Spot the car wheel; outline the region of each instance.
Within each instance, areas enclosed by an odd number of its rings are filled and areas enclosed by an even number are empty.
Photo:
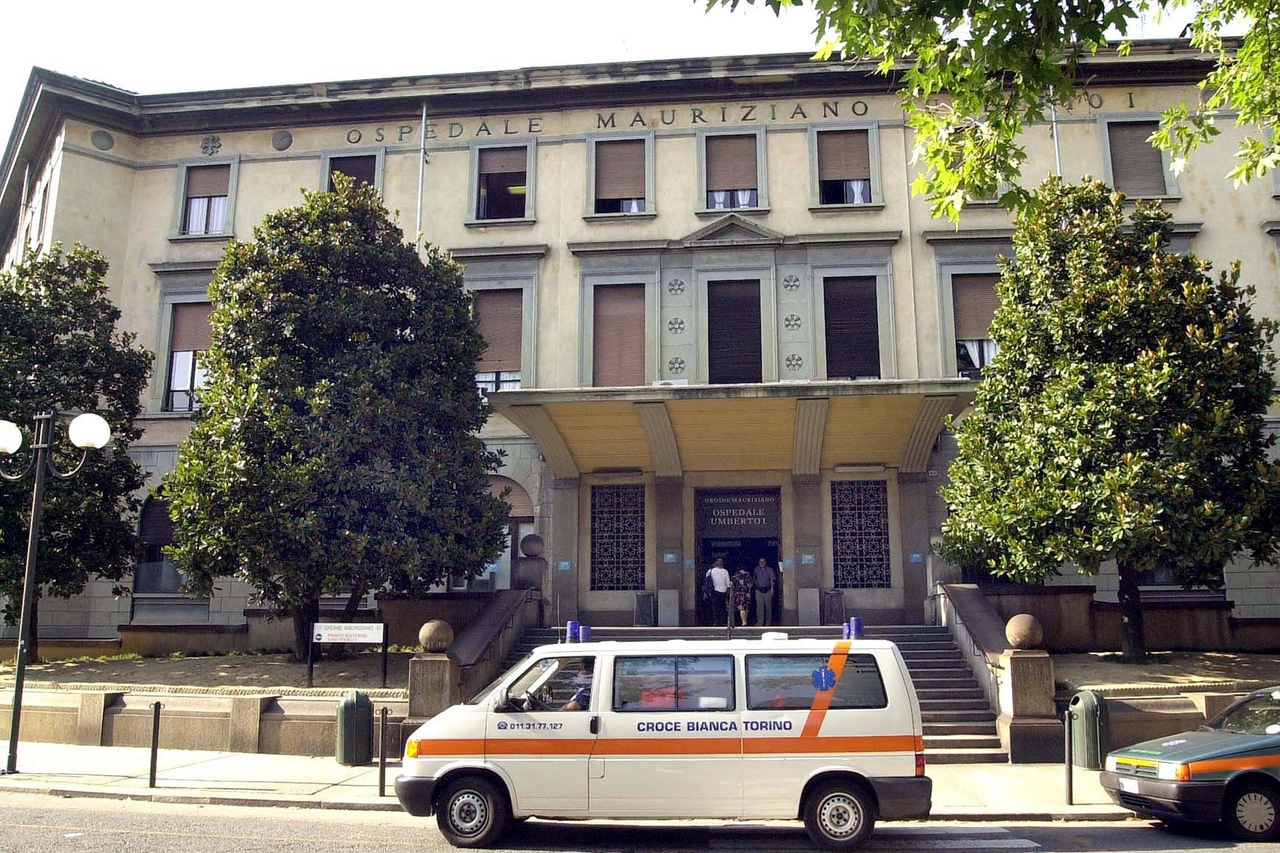
[[[828,849],[844,851],[854,850],[868,838],[874,828],[875,816],[872,801],[863,788],[855,783],[835,780],[817,785],[807,798],[804,813],[804,823],[810,839],[817,845]]]
[[[1229,793],[1224,802],[1224,821],[1231,834],[1238,839],[1248,841],[1271,841],[1280,837],[1280,795],[1275,787],[1257,782],[1243,784]]]
[[[505,792],[494,782],[479,776],[465,776],[447,783],[436,804],[437,822],[440,832],[452,844],[459,847],[483,847],[496,842],[503,832],[509,817],[509,805]]]

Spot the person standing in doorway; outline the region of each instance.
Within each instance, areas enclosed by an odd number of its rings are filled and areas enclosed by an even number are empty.
[[[712,567],[707,573],[711,586],[711,620],[713,625],[718,625],[722,620],[731,625],[731,612],[729,608],[729,594],[731,587],[730,575],[725,567],[723,558],[716,558]]]
[[[753,572],[753,579],[755,587],[755,597],[757,626],[770,626],[773,622],[773,610],[774,588],[777,578],[776,570],[762,556]]]
[[[733,605],[739,616],[739,626],[747,626],[749,622],[749,613],[755,588],[751,573],[744,564],[740,564],[732,577]]]

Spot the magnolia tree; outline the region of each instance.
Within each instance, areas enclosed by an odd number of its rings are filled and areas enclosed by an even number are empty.
[[[375,190],[338,176],[332,193],[304,193],[304,204],[269,215],[255,231],[253,241],[230,244],[210,286],[212,344],[206,356],[207,383],[200,395],[201,416],[181,450],[177,467],[164,484],[176,530],[171,555],[187,575],[190,592],[208,596],[219,578],[234,577],[254,586],[263,601],[293,614],[297,655],[302,656],[323,595],[346,595],[348,618],[369,591],[422,592],[451,575],[477,575],[501,552],[507,506],[487,492],[488,476],[500,460],[476,437],[490,410],[474,382],[474,365],[483,348],[457,263],[431,246],[422,260],[387,213]]]
[[[1231,121],[1246,128],[1231,175],[1239,183],[1264,174],[1280,162],[1280,142],[1272,132],[1280,125],[1280,90],[1274,71],[1280,64],[1280,16],[1268,0],[1200,0],[1193,6],[1181,0],[1099,0],[1087,4],[1015,0],[957,3],[933,0],[911,3],[884,3],[873,0],[808,0],[815,16],[820,58],[837,51],[852,63],[897,76],[908,126],[915,131],[916,156],[922,170],[913,187],[929,196],[934,215],[956,219],[967,200],[1003,195],[1001,201],[1018,208],[1031,199],[1016,183],[1027,153],[1017,138],[1027,124],[1044,121],[1055,107],[1069,107],[1087,80],[1078,65],[1089,55],[1127,55],[1130,45],[1123,40],[1147,19],[1181,15],[1189,18],[1189,39],[1207,58],[1201,96],[1192,106],[1179,102],[1166,110],[1154,142],[1172,153],[1175,172],[1181,169],[1191,151],[1221,132],[1214,122]],[[760,0],[776,12],[804,5],[804,0]],[[705,0],[708,7],[737,7],[743,0]],[[1223,32],[1243,33],[1239,38],[1224,38]]]
[[[134,569],[140,546],[135,524],[144,474],[126,453],[141,432],[134,424],[150,370],[152,354],[135,345],[133,335],[116,331],[120,313],[110,300],[104,279],[109,266],[101,254],[79,245],[66,254],[58,244],[45,253],[29,255],[0,274],[0,418],[28,428],[36,414],[50,410],[100,412],[111,424],[112,442],[104,451],[90,452],[83,468],[72,479],[47,479],[37,560],[37,587],[29,649],[31,660],[38,660],[38,596],[67,598],[83,592],[91,579],[111,581],[118,596],[129,593],[123,582]],[[11,625],[19,619],[33,487],[29,478],[14,484],[0,481],[0,592],[5,598],[4,619]],[[74,468],[82,453],[71,446],[62,423],[54,426],[53,458],[60,471]],[[10,471],[30,458],[21,450],[17,460],[0,460]],[[33,437],[28,433],[23,444],[28,448]]]
[[[997,291],[1001,301],[990,332],[1000,351],[983,375],[972,411],[956,428],[959,451],[943,494],[949,505],[943,552],[951,561],[1019,581],[1038,581],[1070,565],[1089,576],[1111,561],[1118,570],[1124,656],[1134,660],[1145,655],[1138,573],[1155,568],[1170,570],[1183,586],[1222,587],[1224,564],[1240,553],[1262,561],[1274,556],[1280,508],[1280,468],[1269,458],[1274,439],[1264,428],[1263,416],[1275,395],[1274,322],[1251,315],[1252,287],[1241,284],[1238,264],[1215,278],[1206,262],[1169,250],[1169,215],[1157,206],[1140,204],[1127,219],[1123,197],[1094,182],[1072,187],[1052,178],[1037,191],[1034,205],[1016,221],[1013,260],[1006,260]]]

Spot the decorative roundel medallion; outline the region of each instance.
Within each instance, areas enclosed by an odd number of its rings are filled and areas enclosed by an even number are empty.
[[[783,286],[785,290],[792,292],[797,291],[800,286],[800,280],[798,276],[794,275],[787,275],[783,280]]]
[[[92,132],[90,139],[91,143],[99,150],[106,151],[114,147],[114,137],[108,131],[98,129]]]
[[[667,325],[669,332],[676,335],[682,334],[686,327],[685,321],[681,318],[675,317],[670,319]]]
[[[291,132],[287,130],[279,130],[274,133],[272,137],[272,145],[275,150],[280,151],[287,150],[293,144],[293,138]]]
[[[672,295],[681,295],[685,290],[686,285],[684,281],[678,278],[675,278],[668,282],[667,287],[668,293]]]
[[[222,144],[219,136],[213,135],[205,137],[201,143],[201,150],[206,156],[211,156],[217,153],[220,149]]]
[[[802,356],[793,352],[787,356],[785,360],[785,365],[787,369],[794,372],[800,370],[803,366],[804,362]]]
[[[785,329],[789,331],[798,331],[801,327],[802,323],[801,318],[798,314],[793,313],[786,316],[783,321]]]
[[[684,372],[686,368],[686,363],[684,359],[679,357],[673,357],[668,362],[667,367],[670,374],[680,374]]]

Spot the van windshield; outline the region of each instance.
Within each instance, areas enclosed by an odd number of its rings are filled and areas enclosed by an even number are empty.
[[[493,692],[502,681],[515,671],[521,671],[525,669],[532,658],[532,654],[525,657],[511,667],[504,671],[486,686],[471,696],[464,704],[469,705],[474,705],[479,704]]]

